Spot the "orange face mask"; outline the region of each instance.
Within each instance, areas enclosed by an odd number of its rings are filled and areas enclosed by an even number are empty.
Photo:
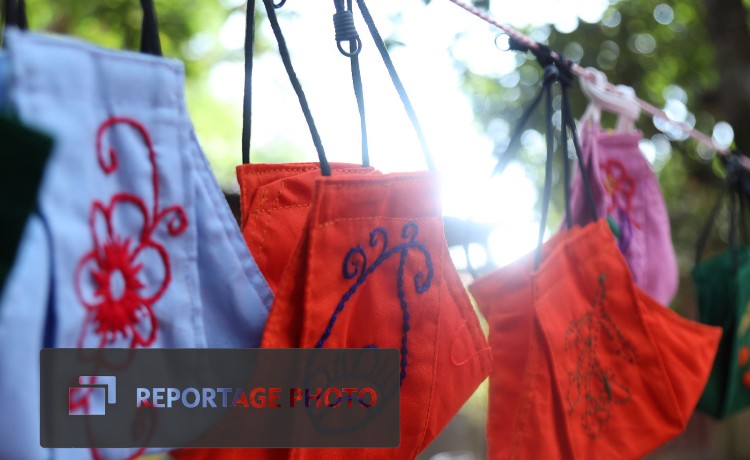
[[[279,280],[300,237],[311,206],[315,179],[321,175],[318,163],[291,163],[289,164],[246,164],[238,166],[236,171],[241,193],[241,229],[246,242],[257,264],[267,281],[272,291],[276,294]],[[331,163],[332,175],[377,173],[374,168],[342,163]]]
[[[263,347],[305,347],[350,348],[373,347],[401,349],[401,446],[396,449],[361,449],[293,450],[290,458],[413,458],[432,441],[484,379],[489,371],[490,354],[477,318],[449,256],[443,233],[438,184],[432,173],[407,173],[375,176],[321,178],[317,180],[315,201],[305,235],[285,272],[262,342]],[[300,333],[297,337],[289,337],[290,330]]]
[[[705,326],[685,319],[660,305],[636,287],[606,221],[602,220],[584,227],[562,232],[543,246],[544,261],[535,272],[531,255],[479,280],[469,288],[489,322],[494,364],[490,382],[488,440],[490,458],[640,458],[682,431],[688,422],[708,377],[721,333],[719,328]]]
[[[397,348],[401,353],[401,444],[396,449],[269,449],[212,451],[204,449],[177,451],[176,458],[239,458],[288,459],[413,458],[430,443],[458,411],[489,373],[490,353],[478,320],[450,258],[444,237],[437,181],[432,173],[405,173],[384,175],[354,175],[317,178],[308,222],[278,285],[278,292],[260,345],[265,348],[360,348],[364,347]]]

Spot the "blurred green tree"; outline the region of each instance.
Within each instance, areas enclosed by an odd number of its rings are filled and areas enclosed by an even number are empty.
[[[244,56],[241,42],[229,48],[220,43],[219,32],[231,15],[245,13],[245,2],[233,0],[210,2],[195,0],[157,0],[155,3],[164,55],[184,62],[186,73],[186,96],[193,123],[220,183],[226,187],[234,182],[234,168],[239,157],[242,116],[240,103],[235,104],[217,99],[209,91],[209,76],[215,66],[228,62],[242,63]],[[71,0],[26,0],[30,30],[70,35],[113,49],[139,50],[140,34],[142,14],[139,2],[131,0],[88,1]],[[265,52],[269,46],[268,40],[259,33],[256,45],[257,53]],[[293,152],[272,152],[277,159],[292,156]],[[255,21],[261,21],[264,17],[259,10]],[[260,160],[264,159],[264,151],[255,156]],[[240,102],[243,96],[240,91],[236,97]]]
[[[750,153],[750,130],[744,129],[750,122],[750,35],[748,29],[748,0],[692,0],[655,2],[647,0],[611,1],[600,22],[592,24],[583,22],[571,33],[561,33],[549,26],[524,30],[533,36],[548,37],[544,42],[582,66],[592,66],[604,71],[611,83],[631,86],[641,98],[665,109],[710,135],[717,122],[724,121],[733,127],[736,147]],[[722,171],[710,150],[643,115],[637,125],[655,153],[654,167],[658,172],[670,213],[674,242],[684,271],[691,269],[694,243],[721,184]],[[505,120],[513,130],[515,122],[540,86],[540,68],[532,56],[518,54],[516,70],[504,77],[496,79],[474,73],[468,68],[463,70],[465,87],[474,100],[474,110],[478,121],[489,131],[496,120]],[[541,187],[543,155],[521,143],[518,158]],[[727,218],[720,218],[713,245],[726,244]],[[587,102],[581,92],[573,90],[574,114],[582,114]],[[544,133],[542,110],[538,110],[528,128]],[[507,142],[507,135],[496,138],[498,152],[503,151]],[[561,194],[557,194],[556,212],[558,218],[562,207]],[[559,110],[559,98],[554,105]],[[682,301],[688,293],[677,298]]]

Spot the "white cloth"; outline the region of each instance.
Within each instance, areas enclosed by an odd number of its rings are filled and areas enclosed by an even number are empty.
[[[40,214],[49,227],[49,238],[32,223],[25,233],[22,250],[0,305],[0,371],[6,380],[14,363],[26,363],[13,385],[39,389],[39,354],[50,303],[55,324],[46,338],[57,347],[164,347],[185,348],[258,346],[273,296],[251,256],[194,135],[184,101],[184,70],[180,62],[136,53],[108,51],[78,40],[7,30],[6,37],[10,74],[9,99],[24,123],[53,135],[56,143],[40,190]],[[0,398],[13,406],[5,408],[1,427],[13,423],[0,444],[0,458],[33,458],[50,454],[39,449],[39,401],[11,398],[10,382],[0,384]],[[56,449],[55,458],[89,458],[92,452],[82,449]],[[135,450],[99,450],[104,457],[123,458]]]

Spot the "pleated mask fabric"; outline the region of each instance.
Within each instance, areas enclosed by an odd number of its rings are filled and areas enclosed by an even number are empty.
[[[484,277],[470,285],[470,290],[488,321],[493,352],[488,429],[490,458],[630,459],[642,457],[681,432],[688,422],[708,377],[721,334],[721,330],[685,319],[660,304],[636,287],[607,221],[603,219],[584,227],[563,231],[543,246],[544,259],[539,269],[533,271],[533,254]]]
[[[598,216],[608,216],[616,222],[619,228],[618,245],[631,269],[635,283],[646,293],[664,305],[668,305],[677,291],[679,276],[675,252],[672,244],[669,217],[657,177],[639,148],[640,132],[604,132],[595,121],[583,124],[581,135],[582,159],[589,177]],[[592,221],[580,174],[574,178],[571,194],[571,210],[574,223],[583,225]]]
[[[287,164],[245,164],[237,167],[237,177],[240,187],[242,232],[246,242],[255,260],[273,292],[276,293],[282,274],[303,232],[305,223],[311,207],[315,180],[321,176],[319,163],[289,163]],[[331,163],[332,175],[353,174],[379,174],[374,168],[344,163]]]
[[[48,249],[37,257],[48,260],[49,270],[35,269],[35,281],[23,276],[32,257],[25,258],[14,268],[19,274],[12,288],[14,301],[2,300],[13,316],[35,315],[33,321],[54,319],[54,325],[45,329],[45,346],[98,348],[107,347],[141,348],[146,347],[257,347],[273,296],[250,254],[195,137],[184,103],[184,70],[179,62],[136,53],[108,51],[75,39],[39,35],[10,30],[5,33],[11,74],[10,99],[23,122],[53,135],[56,143],[40,193],[39,213],[47,232],[30,231],[23,236],[29,246]],[[61,449],[53,453],[60,458],[82,458],[99,455],[118,459],[139,454],[145,450],[97,450]],[[35,445],[20,445],[28,439],[20,436],[0,448],[0,457],[9,452],[38,451],[38,418],[34,425],[16,427],[34,433]],[[0,338],[7,352],[3,360],[14,361],[21,352],[18,336],[23,332],[8,328]],[[27,375],[15,385],[35,387],[39,378],[37,353]],[[71,406],[85,413],[94,395],[81,392]],[[39,278],[49,283],[49,288],[39,293]],[[111,363],[101,362],[102,372]]]
[[[284,272],[262,341],[262,347],[396,348],[401,350],[401,446],[396,449],[296,449],[251,451],[256,458],[342,458],[413,458],[432,441],[489,373],[490,354],[476,315],[450,259],[444,238],[437,180],[432,173],[398,173],[383,175],[353,175],[316,178],[313,205],[302,236]],[[220,451],[222,458],[240,458],[243,451]],[[193,451],[202,454],[209,458],[208,451]]]
[[[699,309],[699,319],[703,323],[722,327],[724,332],[710,377],[698,405],[698,409],[716,418],[724,418],[750,406],[750,295],[750,253],[746,247],[737,247],[736,250],[729,249],[701,263],[694,268],[692,274],[697,293]]]

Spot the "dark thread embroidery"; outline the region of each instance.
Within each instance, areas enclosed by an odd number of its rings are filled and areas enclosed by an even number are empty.
[[[133,193],[116,193],[106,205],[100,200],[93,200],[90,210],[89,222],[93,243],[93,248],[81,258],[74,273],[75,294],[87,311],[77,347],[83,347],[87,331],[93,326],[93,333],[100,336],[99,349],[111,343],[119,336],[130,339],[130,347],[149,346],[156,340],[158,322],[152,308],[166,291],[171,281],[171,266],[168,252],[163,245],[154,239],[154,232],[164,220],[169,236],[178,236],[187,229],[188,221],[182,206],[173,205],[161,210],[159,203],[159,189],[160,185],[155,151],[148,131],[138,122],[129,118],[113,117],[105,121],[98,129],[96,136],[96,148],[99,167],[108,175],[118,170],[118,154],[111,146],[105,155],[102,146],[104,134],[114,125],[125,124],[136,130],[139,134],[148,151],[148,158],[152,168],[153,205],[150,213],[143,198]],[[164,264],[163,279],[157,281],[158,287],[153,294],[145,292],[149,287],[139,277],[144,267],[138,258],[149,252]],[[131,215],[142,219],[142,227],[136,235],[122,235],[117,232],[112,218],[115,211],[128,207]],[[82,287],[84,283],[95,287],[92,302],[84,297]],[[97,227],[97,222],[104,223],[106,228]],[[81,276],[85,268],[87,277]]]
[[[408,333],[410,329],[410,315],[404,287],[404,271],[408,254],[410,249],[416,249],[424,255],[427,268],[427,273],[420,271],[413,278],[415,291],[419,294],[426,292],[430,287],[434,272],[432,260],[429,251],[421,242],[415,241],[419,230],[417,224],[410,221],[404,225],[401,232],[402,236],[406,241],[392,248],[388,247],[388,235],[385,229],[378,227],[371,232],[369,243],[370,247],[376,247],[382,238],[382,245],[381,252],[372,265],[368,266],[365,250],[359,245],[351,249],[344,258],[342,270],[345,279],[357,279],[342,297],[335,309],[323,334],[317,343],[315,348],[321,348],[329,337],[340,313],[357,290],[378,267],[394,254],[399,254],[399,264],[397,272],[397,294],[403,314],[402,319],[401,364],[400,380],[402,383],[406,376],[406,369],[408,362]]]
[[[583,402],[583,411],[581,415],[582,427],[592,439],[596,439],[611,418],[611,405],[628,403],[632,397],[631,391],[617,376],[612,366],[604,368],[600,360],[600,353],[608,351],[631,365],[636,362],[635,349],[624,336],[605,308],[606,296],[605,274],[599,277],[599,286],[594,299],[594,303],[591,311],[571,322],[566,334],[565,351],[574,350],[578,356],[575,371],[568,374],[570,382],[566,395],[569,407],[568,416],[573,416],[579,403]],[[599,342],[602,335],[608,340],[610,350],[603,350],[604,345]]]

